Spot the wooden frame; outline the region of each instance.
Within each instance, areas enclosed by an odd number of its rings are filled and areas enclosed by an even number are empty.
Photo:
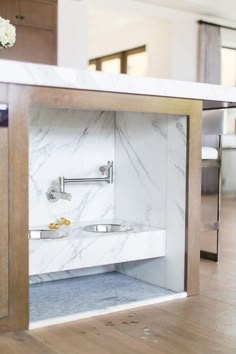
[[[189,296],[194,295],[199,293],[199,279],[200,245],[199,239],[200,225],[201,189],[201,139],[202,117],[202,101],[172,98],[129,94],[111,93],[103,92],[48,88],[35,88],[31,89],[30,103],[37,105],[43,105],[58,108],[90,109],[139,112],[167,114],[187,116],[187,160],[186,195],[186,236],[185,259],[185,289]]]
[[[14,85],[2,85],[0,88],[0,101],[8,104],[9,115],[8,138],[8,209],[8,279],[3,285],[8,294],[8,312],[6,317],[0,320],[0,331],[24,329],[28,328],[29,301],[28,298],[28,125],[28,100],[29,96],[28,92],[28,88]],[[0,140],[0,150],[4,146]]]
[[[2,322],[4,328],[6,320],[5,318],[9,315],[9,281],[8,283],[9,276],[9,269],[8,264],[9,260],[8,245],[9,241],[8,222],[9,213],[8,200],[8,128],[0,128],[0,184],[1,188],[0,199],[0,212],[1,218],[0,241],[0,330]],[[0,104],[7,104],[7,85],[0,84]]]
[[[9,259],[8,254],[8,128],[0,128],[0,184],[1,188],[0,197],[0,211],[1,219],[0,242],[0,318],[8,316],[8,263]]]
[[[138,95],[77,90],[73,89],[63,89],[17,85],[0,85],[0,101],[6,99],[9,106],[9,133],[8,137],[9,143],[9,228],[9,316],[0,320],[0,330],[28,329],[29,314],[28,243],[28,119],[30,106],[39,105],[57,108],[88,109],[155,113],[187,116],[187,166],[186,201],[186,237],[185,260],[185,289],[189,296],[199,293],[199,253],[200,207],[201,159],[200,155],[201,145],[201,119],[202,105],[201,101]]]

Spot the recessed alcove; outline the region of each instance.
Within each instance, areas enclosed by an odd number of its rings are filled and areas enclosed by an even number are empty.
[[[70,236],[60,239],[49,239],[30,240],[30,308],[31,328],[52,323],[104,313],[157,302],[184,296],[185,211],[186,173],[186,117],[153,113],[83,110],[36,106],[31,107],[29,137],[30,146],[29,181],[30,229],[43,228],[63,215],[71,221]],[[90,183],[67,185],[67,191],[72,194],[71,202],[61,200],[51,204],[46,197],[47,191],[53,183],[55,186],[60,175],[69,178],[98,176],[98,167],[108,161],[114,161],[114,184]],[[83,231],[82,226],[93,223],[103,223],[109,221],[115,223],[119,221],[132,227],[132,231],[103,234]],[[75,307],[68,305],[67,293]],[[123,289],[125,284],[126,293],[122,296]],[[97,293],[95,284],[100,284]]]

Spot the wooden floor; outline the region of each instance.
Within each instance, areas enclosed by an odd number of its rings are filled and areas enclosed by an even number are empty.
[[[234,199],[223,199],[222,206],[222,241],[221,246],[222,252],[220,265],[209,261],[201,261],[201,292],[199,296],[143,308],[71,323],[31,331],[6,334],[0,336],[0,354],[7,354],[93,354],[197,354],[209,354],[213,353],[236,354],[236,198]]]

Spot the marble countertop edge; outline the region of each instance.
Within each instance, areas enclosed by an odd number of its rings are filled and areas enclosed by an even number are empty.
[[[185,81],[170,80],[148,77],[143,77],[131,76],[123,74],[114,74],[98,72],[92,72],[85,70],[78,70],[71,68],[67,68],[63,67],[28,63],[6,60],[0,60],[0,82],[5,83],[62,88],[121,93],[167,97],[171,97],[201,100],[209,100],[221,102],[236,102],[236,87],[228,87],[217,85]]]

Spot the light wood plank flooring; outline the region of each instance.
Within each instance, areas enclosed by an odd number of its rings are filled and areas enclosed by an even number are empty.
[[[221,261],[218,265],[210,261],[201,260],[201,291],[199,296],[129,311],[108,315],[87,320],[30,331],[5,334],[0,335],[0,354],[7,354],[116,354],[209,354],[214,353],[221,354],[236,354],[236,199],[225,198],[222,202],[222,224]]]

